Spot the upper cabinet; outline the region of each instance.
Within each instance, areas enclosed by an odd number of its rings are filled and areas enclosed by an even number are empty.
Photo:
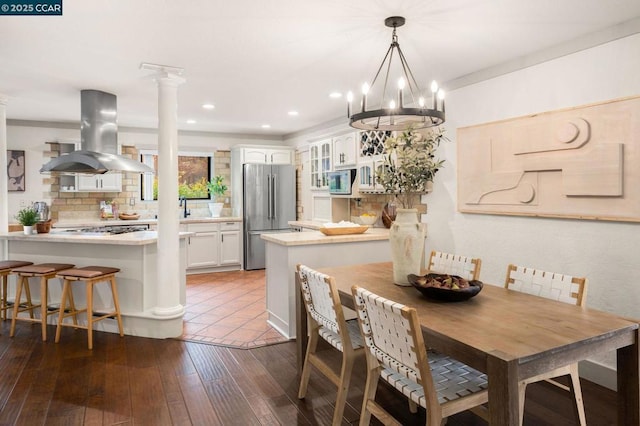
[[[291,148],[283,147],[272,148],[260,147],[247,147],[238,149],[241,159],[241,163],[246,164],[250,163],[257,164],[293,164],[293,151]]]
[[[332,138],[333,162],[334,169],[349,168],[353,168],[357,162],[357,154],[356,156],[359,132],[351,132]]]
[[[328,174],[332,169],[332,148],[332,140],[330,139],[310,143],[310,166],[311,188],[313,190],[327,190],[329,185],[328,178]]]
[[[122,175],[119,173],[104,173],[106,174],[92,175],[88,175],[84,174],[78,175],[77,184],[78,191],[103,192],[122,192]]]

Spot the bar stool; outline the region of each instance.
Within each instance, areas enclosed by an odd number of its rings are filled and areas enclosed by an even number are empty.
[[[72,268],[76,265],[71,264],[51,263],[45,263],[41,264],[33,264],[12,269],[11,273],[15,274],[19,277],[17,286],[10,332],[10,336],[13,337],[15,332],[16,321],[21,320],[41,323],[42,331],[42,340],[46,342],[46,329],[48,316],[58,313],[59,309],[48,310],[47,302],[48,300],[48,281],[56,276],[56,273],[66,269]],[[36,305],[32,304],[30,295],[29,284],[29,278],[36,277],[40,278],[40,304]],[[21,294],[23,289],[27,295],[27,302],[25,307],[20,307]],[[27,311],[30,311],[30,318],[18,318],[18,313]],[[33,318],[33,310],[40,307],[40,318]]]
[[[69,269],[58,273],[57,277],[64,280],[63,289],[61,299],[61,307],[58,318],[55,341],[58,344],[61,334],[61,330],[63,326],[86,329],[88,333],[88,349],[92,350],[93,344],[92,340],[93,334],[93,324],[106,318],[115,317],[117,320],[119,333],[121,337],[124,335],[119,303],[115,279],[115,275],[121,269],[111,267],[91,266],[81,268]],[[112,312],[102,314],[97,318],[93,318],[93,288],[96,283],[110,281],[110,284],[114,307]],[[86,308],[78,310],[72,305],[69,312],[65,312],[66,308],[67,298],[72,301],[72,291],[70,283],[81,281],[86,282]],[[87,326],[82,326],[77,324],[77,315],[85,312],[87,315]],[[64,318],[74,317],[74,324],[63,323]]]
[[[2,286],[0,298],[0,313],[2,321],[7,319],[7,310],[10,309],[7,302],[8,288],[8,277],[12,269],[24,266],[33,265],[33,262],[24,261],[16,260],[8,260],[4,261],[0,261],[0,277],[2,277]],[[30,294],[31,293],[27,293],[28,301],[29,305],[31,303]],[[33,316],[32,312],[31,314],[32,318]]]

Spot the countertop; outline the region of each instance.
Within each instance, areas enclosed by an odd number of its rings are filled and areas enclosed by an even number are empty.
[[[290,221],[287,223],[291,226],[292,226],[311,229],[317,230],[324,225],[324,222],[307,220],[301,220],[299,221]]]
[[[260,235],[263,240],[285,246],[313,245],[370,241],[389,240],[389,230],[385,228],[370,228],[365,233],[359,234],[328,236],[318,231],[279,233],[267,233]]]
[[[156,243],[158,235],[156,231],[142,231],[112,235],[102,233],[93,235],[73,233],[66,232],[62,230],[55,230],[49,233],[26,235],[21,231],[4,234],[0,234],[0,240],[17,241],[40,242],[71,243],[115,245],[143,245]],[[183,238],[195,234],[191,232],[180,232],[180,237]]]
[[[75,228],[94,227],[120,225],[141,225],[148,224],[150,225],[158,223],[158,219],[142,219],[130,220],[109,219],[105,220],[94,220],[60,221],[53,223],[52,228]],[[242,217],[194,217],[192,218],[179,218],[180,224],[203,223],[241,222],[243,221]]]

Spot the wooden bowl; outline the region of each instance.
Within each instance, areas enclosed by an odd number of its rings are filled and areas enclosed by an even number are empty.
[[[118,217],[119,219],[124,220],[135,220],[139,219],[140,215],[136,213],[128,214],[130,213],[120,213]]]
[[[407,277],[409,282],[426,297],[437,300],[449,302],[454,302],[467,300],[477,295],[482,290],[483,284],[481,281],[475,280],[468,281],[469,287],[457,289],[452,289],[428,286],[424,286],[424,281],[428,281],[436,277],[441,277],[446,274],[428,274],[421,276],[410,274]],[[450,275],[448,276],[459,278],[458,276]]]
[[[319,227],[319,231],[328,236],[339,235],[360,234],[365,232],[369,227],[367,226],[357,226],[353,227]]]

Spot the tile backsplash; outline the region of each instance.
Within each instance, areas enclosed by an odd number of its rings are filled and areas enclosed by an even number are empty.
[[[52,203],[50,210],[51,220],[57,221],[100,220],[100,201],[109,201],[117,203],[119,212],[132,213],[138,213],[141,218],[155,218],[158,211],[158,201],[140,201],[140,175],[135,173],[122,173],[122,192],[71,192],[62,190],[59,176],[48,176],[43,178],[43,184],[50,187],[49,193]],[[216,175],[220,174],[225,177],[226,182],[230,182],[230,151],[216,151],[214,155],[214,170]],[[209,217],[208,200],[189,200],[188,205],[191,217]],[[49,142],[45,157],[53,158],[60,155],[60,144],[53,142]],[[138,160],[138,152],[136,148],[131,146],[122,146],[122,155]],[[230,204],[226,204],[221,216],[228,216],[231,212]],[[176,198],[176,215],[181,215],[182,211]],[[226,195],[231,200],[230,189]]]

